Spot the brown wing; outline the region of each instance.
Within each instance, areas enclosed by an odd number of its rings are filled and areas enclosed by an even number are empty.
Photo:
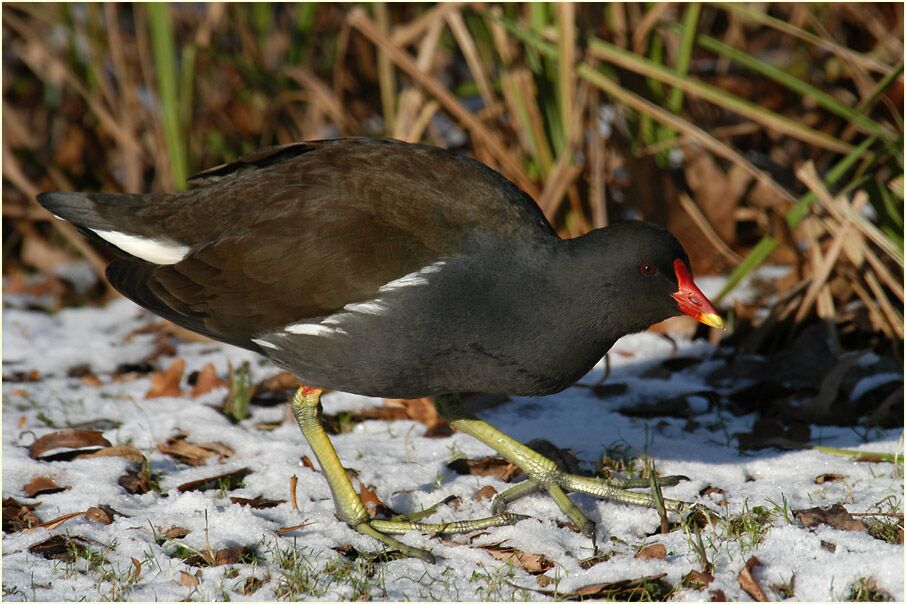
[[[191,254],[175,265],[157,266],[133,260],[113,264],[107,276],[122,293],[169,319],[216,338],[249,347],[249,337],[308,318],[329,315],[347,304],[375,298],[381,285],[429,265],[442,257],[468,252],[467,240],[482,232],[514,244],[555,235],[535,203],[497,173],[472,160],[434,148],[368,139],[344,139],[280,147],[201,173],[201,188],[168,196],[156,196],[150,206],[140,211],[146,231],[161,223],[175,240],[193,245]]]

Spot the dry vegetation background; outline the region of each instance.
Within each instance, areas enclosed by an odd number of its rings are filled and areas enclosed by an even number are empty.
[[[103,276],[108,251],[90,245],[70,224],[53,219],[33,199],[41,190],[146,192],[179,189],[192,173],[268,145],[340,136],[384,136],[458,149],[499,170],[532,196],[565,238],[626,218],[645,218],[668,226],[689,251],[696,274],[730,274],[719,297],[731,328],[709,360],[718,360],[701,393],[714,407],[752,420],[751,431],[731,435],[738,450],[810,448],[871,464],[894,463],[902,479],[902,454],[874,454],[822,446],[820,425],[846,426],[867,440],[874,429],[903,427],[903,4],[659,4],[202,4],[3,4],[3,302],[50,312],[73,305],[101,305],[116,295],[101,278],[84,280],[86,270]],[[110,381],[152,375],[146,398],[196,396],[229,384],[222,410],[234,423],[248,417],[249,408],[283,404],[297,381],[288,374],[249,383],[247,369],[218,376],[210,364],[186,377],[171,327],[156,321],[129,334],[154,333],[155,351],[139,364],[118,366]],[[29,446],[30,459],[39,461],[64,438],[74,448],[102,445],[137,463],[118,483],[132,495],[162,490],[148,457],[130,445],[112,446],[99,431],[55,424],[39,413],[39,430],[57,429]],[[902,498],[890,497],[852,517],[842,505],[792,511],[802,525],[861,531],[889,544],[903,543]],[[423,401],[386,401],[384,407],[326,416],[327,429],[337,434],[366,419],[419,421],[435,438],[449,437],[450,427]],[[50,519],[51,513],[10,497],[4,500],[4,532],[51,528],[81,516],[106,525],[116,521],[104,505]],[[679,586],[643,580],[601,584],[564,596],[669,599]],[[232,456],[233,449],[196,443],[180,433],[157,446],[161,453],[193,467]],[[699,416],[684,395],[619,408],[618,413],[636,418],[680,417],[692,432]],[[746,530],[761,538],[780,512],[755,507],[724,519],[727,538],[744,543]],[[43,379],[40,368],[5,366],[10,409]],[[91,559],[87,548],[57,534],[28,550],[47,559]],[[704,358],[684,356],[661,360],[643,374],[653,379],[694,375]],[[200,558],[181,548],[175,553],[193,568],[234,564],[249,552],[231,547]],[[764,264],[788,265],[790,272],[762,275],[750,285],[755,297],[729,298],[742,279]],[[245,476],[221,475],[178,485],[177,490],[231,490]],[[504,549],[492,555],[539,575],[552,562]],[[39,476],[22,489],[29,500],[66,489]],[[849,600],[891,598],[866,580],[848,588]],[[92,388],[104,385],[87,359],[67,372]],[[489,474],[513,469],[501,458],[485,458],[490,470],[462,463],[458,473]],[[109,578],[111,598],[120,599],[140,580],[141,563],[122,589]],[[755,600],[765,596],[745,565],[739,583]],[[294,573],[300,568],[295,547],[271,556]],[[287,582],[277,596],[295,600],[316,593]],[[269,509],[283,501],[230,497],[231,503]],[[609,382],[590,387],[603,400],[627,385]],[[263,584],[252,575],[240,591],[250,596]],[[194,588],[199,576],[181,572],[179,585]],[[715,572],[704,553],[700,578]],[[369,505],[383,504],[373,492],[362,491]],[[842,475],[820,474],[815,482],[842,480]],[[616,453],[611,471],[626,473]]]
[[[44,190],[98,190],[142,192],[180,188],[191,173],[271,144],[348,135],[387,136],[459,149],[494,167],[532,195],[563,236],[575,236],[618,219],[645,218],[667,225],[683,242],[698,274],[732,272],[721,298],[764,261],[793,267],[785,278],[760,282],[760,300],[730,307],[731,343],[744,352],[772,353],[790,345],[815,318],[823,319],[844,348],[869,348],[900,360],[903,335],[903,10],[902,4],[440,4],[286,4],[5,4],[3,8],[3,254],[4,292],[52,294],[56,306],[100,302],[113,295],[100,280],[92,290],[79,290],[54,270],[83,255],[101,275],[105,252],[90,247],[69,224],[52,220],[33,198]]]

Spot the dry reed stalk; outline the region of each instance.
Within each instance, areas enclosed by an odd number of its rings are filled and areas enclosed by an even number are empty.
[[[645,47],[648,35],[657,23],[659,22],[666,12],[674,10],[675,5],[668,3],[656,3],[647,11],[639,24],[632,33],[632,49],[635,54],[643,55],[646,49]]]
[[[686,192],[680,192],[678,196],[681,208],[686,212],[689,217],[719,254],[725,258],[730,264],[734,266],[740,263],[743,259],[727,245],[717,233],[709,221],[692,198]]]
[[[86,258],[98,275],[104,275],[107,263],[87,242],[84,238],[70,223],[55,219],[50,213],[42,209],[46,217],[57,231]],[[41,192],[39,188],[27,178],[21,168],[17,159],[12,153],[4,140],[2,151],[2,166],[3,176],[8,179],[29,198],[33,199]]]
[[[436,78],[421,71],[407,53],[392,42],[367,16],[361,8],[355,7],[347,17],[351,26],[355,27],[373,43],[385,49],[393,62],[411,77],[439,102],[448,111],[467,128],[476,144],[486,145],[493,156],[500,165],[503,173],[530,195],[537,196],[536,187],[527,176],[519,162],[512,157],[502,142],[467,110],[456,97],[451,94]]]
[[[889,239],[874,225],[869,222],[845,203],[838,203],[828,194],[818,196],[819,201],[827,212],[835,219],[842,223],[847,220],[852,221],[862,234],[874,243],[903,269],[904,263],[899,251]],[[823,181],[818,175],[813,162],[807,161],[796,173],[798,179],[811,188],[826,190]]]
[[[486,73],[474,41],[467,27],[460,11],[453,11],[446,14],[446,21],[458,45],[462,52],[471,73],[474,78],[484,105],[489,108],[497,102],[491,84]]]
[[[794,318],[797,323],[804,320],[821,291],[826,291],[829,297],[828,280],[837,263],[845,242],[849,237],[853,229],[853,225],[849,220],[841,224],[834,225],[832,228],[836,227],[836,232],[828,231],[833,234],[833,240],[826,254],[818,265],[814,267],[809,286],[805,294]],[[854,196],[853,207],[857,211],[861,210],[868,201],[867,195],[861,191]],[[812,190],[818,195],[822,194]]]
[[[133,80],[124,55],[125,44],[120,31],[118,8],[116,3],[105,3],[103,7],[105,12],[108,47],[117,83],[118,112],[124,128],[135,140],[135,144],[122,147],[118,156],[123,165],[125,177],[124,190],[131,193],[140,193],[142,186],[142,171],[144,153],[137,135],[138,127],[135,120],[141,113],[140,104],[136,94],[137,86]]]
[[[581,146],[584,132],[583,123],[583,118],[588,100],[589,84],[583,81],[577,96],[577,106],[569,112],[571,121],[565,124],[566,129],[566,143],[553,166],[545,183],[545,187],[538,201],[539,205],[548,217],[552,218],[558,210],[565,192],[575,181],[582,172],[582,167],[573,165],[573,159],[576,153]],[[577,168],[578,172],[574,174],[573,168]],[[580,207],[579,216],[583,215]]]
[[[68,65],[59,59],[46,47],[44,39],[40,36],[29,26],[10,11],[4,11],[2,19],[26,41],[18,55],[29,67],[35,74],[52,73],[60,78],[64,84],[71,87],[86,103],[98,119],[105,131],[121,145],[125,148],[136,144],[130,133],[126,132],[97,97],[89,92],[72,72]]]
[[[428,28],[436,21],[443,21],[447,15],[459,11],[464,7],[464,3],[460,2],[444,2],[433,7],[409,22],[399,24],[395,26],[390,36],[394,43],[401,47],[408,47],[421,37]]]
[[[409,86],[400,96],[396,123],[392,125],[392,132],[394,137],[409,142],[419,142],[419,138],[413,138],[414,124],[425,101],[423,91],[417,86]],[[420,44],[416,61],[417,68],[425,72],[429,72],[434,62],[437,51],[444,22],[442,19],[435,19],[430,24]]]
[[[590,126],[589,130],[590,134],[587,138],[587,148],[586,153],[588,157],[589,174],[588,201],[592,211],[592,227],[601,228],[608,225],[605,174],[605,140],[600,130],[598,123],[599,98],[600,94],[597,87],[591,87],[589,94],[589,114],[588,119]]]
[[[396,92],[396,77],[391,58],[381,45],[377,45],[377,58],[378,78],[385,125],[389,131],[395,122],[397,93]],[[374,11],[376,26],[383,35],[388,36],[390,27],[388,11],[385,2],[375,2],[372,6]]]
[[[352,128],[346,118],[346,114],[340,102],[329,87],[307,68],[292,66],[286,66],[283,70],[286,75],[297,82],[308,94],[308,101],[317,106],[345,132]]]
[[[669,127],[684,134],[690,139],[698,143],[718,156],[738,165],[754,178],[767,186],[780,197],[792,204],[796,203],[796,198],[766,173],[747,160],[735,149],[718,140],[702,129],[639,96],[624,89],[595,70],[588,63],[578,65],[577,72],[615,99]]]

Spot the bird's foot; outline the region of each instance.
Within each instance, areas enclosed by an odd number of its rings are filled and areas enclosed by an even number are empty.
[[[565,492],[580,492],[602,499],[648,507],[662,507],[666,510],[681,513],[692,508],[689,503],[663,498],[657,489],[653,489],[652,494],[641,493],[628,489],[652,487],[652,481],[648,479],[605,479],[566,473],[559,469],[549,468],[537,475],[529,474],[529,479],[498,494],[492,502],[492,513],[497,514],[504,513],[510,503],[528,494],[545,490],[554,500],[563,513],[577,526],[580,532],[594,540],[595,536],[595,526],[569,498]],[[688,478],[684,476],[666,476],[655,478],[653,482],[658,487],[673,486]]]
[[[357,524],[349,523],[356,531],[374,538],[390,548],[398,551],[405,556],[418,558],[430,563],[435,562],[435,556],[426,550],[406,545],[390,535],[403,534],[412,531],[433,534],[460,534],[493,527],[511,525],[529,517],[504,511],[485,518],[439,523],[423,523],[421,519],[433,514],[438,506],[449,501],[445,500],[428,509],[408,515],[398,515],[388,520],[376,519],[365,520]]]

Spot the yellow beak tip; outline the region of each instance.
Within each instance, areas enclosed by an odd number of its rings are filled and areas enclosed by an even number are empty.
[[[698,316],[698,320],[702,323],[711,327],[719,329],[726,330],[725,324],[723,320],[719,315],[710,313],[706,314],[704,313]]]

